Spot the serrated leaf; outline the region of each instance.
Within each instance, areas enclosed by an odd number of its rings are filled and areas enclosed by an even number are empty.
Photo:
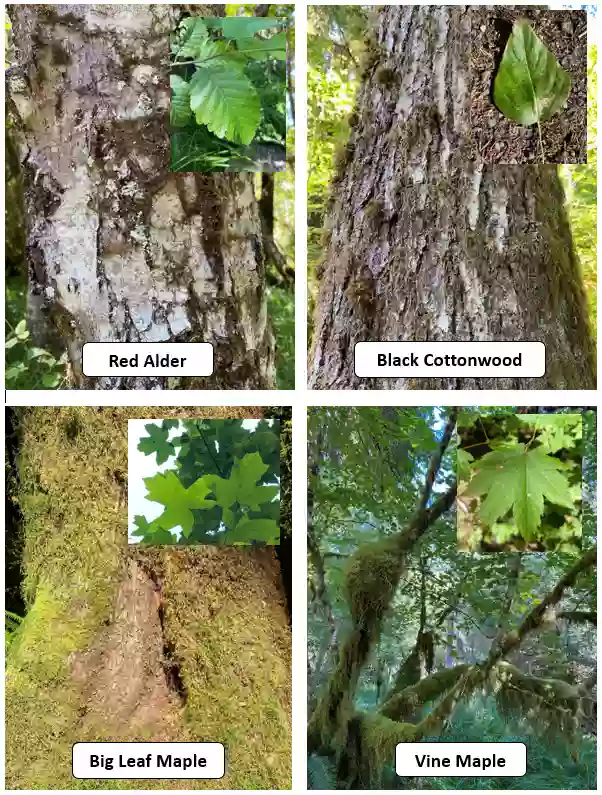
[[[136,536],[144,536],[148,533],[152,526],[148,521],[145,516],[141,515],[135,515],[134,519],[134,523],[137,529],[131,533]]]
[[[146,499],[156,502],[165,506],[165,511],[154,521],[166,530],[181,525],[183,534],[188,538],[194,523],[193,509],[201,509],[210,508],[215,505],[214,501],[205,499],[212,489],[214,479],[210,476],[205,476],[199,479],[188,488],[184,488],[173,470],[143,479],[148,492]]]
[[[532,415],[517,415],[517,419],[522,423],[539,431],[538,440],[548,453],[555,453],[563,448],[569,449],[576,446],[576,442],[582,439],[582,416],[578,414],[556,414],[548,415],[544,414]]]
[[[246,145],[250,144],[257,130],[260,119],[260,101],[257,92],[244,74],[223,64],[217,63],[199,69],[193,76],[190,83],[190,106],[194,113],[199,124],[205,124],[209,130],[219,137],[238,143]]]
[[[548,119],[565,105],[571,86],[570,77],[560,65],[555,57],[535,33],[528,23],[523,20],[519,20],[514,23],[512,33],[507,43],[501,63],[494,82],[494,101],[499,110],[508,118],[524,126],[529,126]]]
[[[174,44],[172,50],[178,58],[195,58],[203,44],[208,38],[208,30],[201,18],[197,17],[186,17],[180,24],[178,30],[178,39]]]
[[[479,516],[490,527],[512,510],[514,522],[521,537],[527,541],[536,540],[546,499],[555,504],[570,508],[574,507],[569,481],[565,473],[566,467],[562,462],[548,455],[540,448],[530,449],[520,442],[507,449],[488,453],[479,460],[479,470],[470,482],[464,493],[467,497],[486,495],[480,506]]]
[[[233,520],[232,506],[236,504],[255,510],[259,509],[262,504],[271,502],[279,492],[279,486],[256,485],[268,468],[257,451],[246,455],[241,459],[236,459],[229,479],[214,476],[214,485],[216,501],[223,509],[223,521],[226,526],[231,527]]]
[[[227,64],[239,71],[244,68],[244,61],[234,49],[232,44],[221,40],[207,39],[199,46],[198,51],[195,57],[195,66],[199,68],[204,68],[218,64],[223,65]]]
[[[159,465],[167,461],[169,457],[175,454],[175,449],[172,444],[168,441],[169,429],[166,429],[153,423],[149,423],[144,426],[149,436],[140,439],[137,449],[146,455],[150,455],[156,452],[156,460]]]
[[[132,534],[134,536],[140,536],[142,541],[146,544],[173,544],[177,538],[166,530],[155,520],[149,523],[145,517],[141,515],[137,515],[133,518],[137,528]]]
[[[283,61],[286,60],[286,32],[282,31],[267,39],[252,38],[238,39],[237,44],[238,50],[242,52],[249,57],[259,60],[264,60],[270,57]]]
[[[174,127],[185,127],[193,116],[190,106],[190,85],[182,78],[178,75],[172,74],[170,76],[171,95],[170,118],[170,124]]]

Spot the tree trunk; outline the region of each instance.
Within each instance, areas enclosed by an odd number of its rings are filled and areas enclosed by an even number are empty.
[[[128,463],[128,419],[136,418],[250,419],[263,416],[262,407],[182,408],[25,407],[11,411],[10,491],[19,514],[11,513],[6,536],[22,579],[20,583],[27,608],[26,617],[8,651],[6,667],[6,777],[9,788],[29,790],[67,790],[74,787],[71,760],[74,742],[218,742],[226,744],[226,774],[222,779],[121,781],[115,784],[129,789],[274,790],[291,788],[291,634],[282,569],[275,548],[219,545],[128,546],[126,499]],[[290,526],[290,513],[281,520]]]
[[[10,98],[21,129],[25,193],[28,210],[29,312],[35,339],[68,349],[72,386],[86,388],[166,388],[168,378],[128,377],[85,378],[81,369],[81,349],[84,342],[211,342],[215,352],[215,375],[206,379],[183,379],[183,388],[270,388],[274,386],[273,343],[267,315],[261,231],[252,174],[169,173],[169,37],[182,13],[183,5],[9,5],[18,64],[9,73]],[[195,13],[215,15],[219,6],[194,6]]]
[[[331,235],[318,302],[310,381],[313,388],[507,388],[595,388],[595,351],[588,320],[580,271],[564,206],[564,197],[556,166],[484,166],[480,160],[470,161],[470,12],[466,7],[384,6],[357,100],[358,119],[335,177],[330,224]],[[543,378],[358,379],[354,373],[353,350],[358,341],[542,341],[546,347],[547,372]]]

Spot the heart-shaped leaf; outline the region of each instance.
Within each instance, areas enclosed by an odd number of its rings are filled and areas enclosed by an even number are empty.
[[[514,23],[511,36],[508,40],[500,66],[494,82],[494,101],[499,110],[508,118],[524,126],[529,126],[548,119],[563,107],[567,100],[571,85],[570,77],[560,65],[555,57],[536,34],[527,22],[520,20]]]

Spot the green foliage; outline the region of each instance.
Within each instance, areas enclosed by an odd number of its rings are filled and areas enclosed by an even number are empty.
[[[458,453],[458,476],[468,484],[460,490],[462,501],[477,497],[475,512],[480,522],[486,525],[495,544],[502,544],[517,537],[528,543],[537,542],[544,548],[578,548],[581,538],[581,462],[582,418],[580,414],[525,415],[521,414],[495,419],[479,420],[475,426],[482,429],[486,438],[467,445],[463,440]],[[480,451],[475,457],[469,448]]]
[[[6,337],[5,348],[7,353],[5,379],[7,389],[54,389],[60,387],[64,381],[66,355],[57,360],[49,351],[32,345],[29,331],[26,325],[26,320],[22,318]]]
[[[170,421],[145,425],[148,435],[140,440],[138,449],[146,455],[156,455],[157,464],[165,463],[170,456],[175,456],[174,467],[144,480],[148,492],[147,499],[164,506],[164,512],[151,522],[141,515],[134,517],[137,530],[133,533],[145,543],[160,544],[177,543],[177,537],[170,530],[181,526],[183,534],[178,543],[276,544],[279,540],[280,487],[279,482],[280,460],[279,422],[260,421],[254,430],[243,428],[241,420],[182,421],[183,432],[168,441],[170,431],[181,423]]]
[[[9,647],[15,636],[15,634],[21,625],[23,618],[16,614],[5,609],[5,651]]]
[[[571,83],[569,76],[527,22],[520,20],[514,23],[512,32],[508,40],[494,83],[494,101],[504,115],[522,125],[529,126],[548,119],[563,107],[569,95]]]
[[[590,313],[592,333],[596,336],[597,330],[597,144],[597,106],[598,102],[597,59],[597,46],[588,46],[588,94],[587,98],[588,120],[588,133],[587,164],[559,166],[567,198],[567,207],[574,244],[580,260]]]
[[[585,790],[596,790],[596,753],[595,740],[580,736],[572,749],[560,736],[555,739],[532,732],[525,732],[525,726],[520,719],[511,719],[501,714],[492,698],[474,698],[471,702],[460,706],[444,733],[436,738],[437,741],[454,742],[481,742],[518,741],[527,743],[527,774],[520,778],[496,777],[434,777],[421,780],[421,789],[446,790]],[[407,787],[407,779],[396,778],[396,788],[401,789]]]
[[[294,389],[295,377],[294,350],[294,290],[276,287],[269,287],[267,291],[268,308],[276,343],[276,376],[278,389]]]
[[[458,548],[456,521],[453,509],[442,515],[406,553],[401,570],[386,571],[382,560],[411,520],[420,501],[431,457],[437,448],[448,413],[447,408],[324,408],[311,410],[308,429],[310,478],[308,655],[310,712],[308,776],[313,788],[358,788],[370,779],[370,788],[397,789],[451,788],[450,779],[412,779],[395,777],[392,751],[369,726],[384,728],[393,737],[419,738],[419,724],[439,714],[459,669],[476,671],[487,660],[498,638],[519,628],[528,612],[545,598],[581,555],[572,543],[545,554],[467,554]],[[569,789],[594,782],[592,723],[580,704],[592,700],[590,677],[595,671],[595,628],[561,620],[564,611],[596,610],[596,571],[586,569],[557,605],[557,614],[524,636],[509,660],[501,660],[486,680],[476,685],[464,684],[458,705],[448,710],[446,721],[427,724],[435,740],[525,741],[537,763],[528,769],[538,789]],[[459,444],[472,432],[487,430],[470,450],[461,450],[465,475],[476,476],[477,463],[491,453],[508,453],[507,441],[562,464],[571,463],[570,470],[550,464],[553,474],[569,474],[571,496],[583,474],[583,544],[595,541],[596,439],[594,412],[567,408],[554,414],[517,414],[516,407],[463,409],[458,419]],[[456,480],[456,445],[453,440],[443,457],[432,501]],[[453,788],[508,788],[509,779],[456,779]],[[541,527],[572,511],[545,498]],[[399,683],[414,656],[419,664],[419,680],[411,687]],[[357,671],[357,642],[367,644],[372,632],[371,651]],[[432,660],[421,658],[420,636],[431,638]],[[341,719],[326,709],[339,702]],[[357,769],[350,785],[348,768],[357,762]],[[345,672],[352,668],[352,683],[346,686]],[[382,747],[392,764],[382,763]],[[524,789],[524,779],[517,779],[516,788]],[[364,623],[357,633],[359,610]]]
[[[188,16],[180,24],[172,40],[172,72],[170,79],[172,98],[170,121],[172,128],[172,170],[224,170],[236,163],[243,171],[246,163],[253,163],[246,150],[250,144],[270,140],[283,144],[286,133],[285,110],[286,66],[286,32],[281,19],[248,17],[201,18]],[[205,130],[205,135],[197,136],[193,134],[196,127]],[[275,29],[271,36],[266,31]]]

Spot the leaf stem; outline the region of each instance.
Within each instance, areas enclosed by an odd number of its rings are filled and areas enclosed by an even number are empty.
[[[546,163],[541,131],[541,127],[539,121],[538,119],[537,124],[538,133],[540,149],[542,159],[542,163],[545,164]]]

